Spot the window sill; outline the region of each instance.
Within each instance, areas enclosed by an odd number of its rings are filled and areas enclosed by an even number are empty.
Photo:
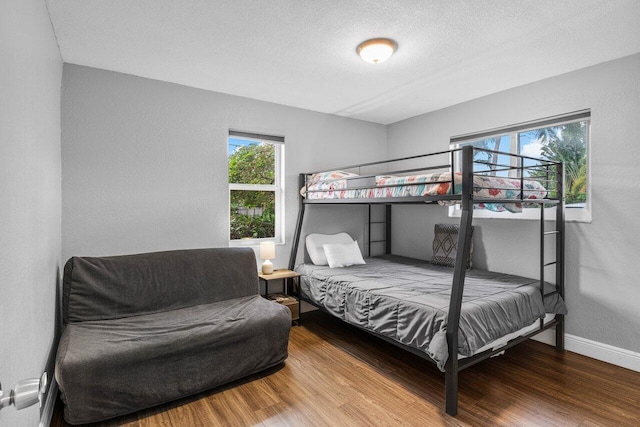
[[[540,221],[540,210],[536,208],[525,208],[522,213],[500,212],[495,212],[484,209],[475,209],[473,213],[473,219],[498,219],[515,220]],[[565,222],[569,223],[573,222],[578,223],[592,223],[591,211],[587,208],[565,208]],[[545,221],[555,221],[556,215],[555,208],[547,208],[545,211]],[[460,218],[461,212],[460,207],[449,207],[449,212],[448,216],[451,218]]]
[[[286,242],[282,241],[273,239],[242,239],[238,240],[229,240],[229,247],[247,247],[258,248],[261,242],[265,242],[272,241],[274,242],[276,246],[284,246]]]

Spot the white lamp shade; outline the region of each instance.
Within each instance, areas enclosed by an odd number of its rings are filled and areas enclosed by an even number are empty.
[[[395,51],[397,47],[396,43],[389,39],[378,38],[365,41],[358,46],[357,52],[363,60],[370,63],[377,64],[386,61]]]
[[[270,260],[275,259],[276,255],[275,250],[275,243],[273,242],[261,242],[260,245],[260,258],[264,260]]]

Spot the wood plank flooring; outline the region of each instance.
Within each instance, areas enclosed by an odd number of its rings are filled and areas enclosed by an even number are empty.
[[[482,362],[460,373],[459,415],[451,418],[444,411],[444,375],[428,362],[321,313],[305,313],[302,326],[292,327],[288,359],[284,365],[241,381],[176,402],[98,424],[102,427],[113,426],[379,426],[537,426],[640,426],[640,374],[569,352],[557,353],[553,347],[530,340],[508,351],[505,355]],[[58,402],[52,421],[52,427],[67,426],[62,417],[62,406]]]

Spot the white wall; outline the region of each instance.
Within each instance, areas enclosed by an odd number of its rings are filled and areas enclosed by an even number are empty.
[[[62,63],[45,4],[43,0],[24,0],[0,3],[0,191],[0,317],[0,379],[4,391],[8,392],[17,381],[31,377],[39,377],[46,368],[57,345],[56,289],[58,284],[61,246],[60,95]],[[40,418],[40,411],[36,405],[18,412],[13,406],[0,411],[0,425],[7,426],[37,425]]]
[[[388,156],[395,157],[424,153],[448,148],[449,137],[589,108],[592,114],[590,159],[592,214],[592,223],[568,223],[566,229],[566,291],[569,314],[566,318],[566,330],[569,334],[640,353],[640,289],[638,278],[637,258],[640,253],[640,223],[637,219],[640,208],[637,185],[640,181],[640,54],[638,54],[488,96],[393,124],[388,127]],[[537,222],[505,220],[475,219],[474,224],[476,228],[474,260],[476,266],[538,277]],[[431,235],[434,223],[458,221],[448,217],[446,208],[412,206],[394,208],[393,253],[428,259],[431,255]]]
[[[223,94],[107,71],[65,64],[63,76],[62,117],[62,159],[63,259],[73,256],[99,256],[183,248],[228,246],[227,134],[229,129],[285,136],[286,245],[277,247],[276,268],[286,267],[298,209],[298,173],[339,165],[382,159],[386,153],[386,128],[381,125]],[[341,207],[333,209],[310,207],[306,221],[307,230],[349,231],[356,238],[363,234],[364,207]]]

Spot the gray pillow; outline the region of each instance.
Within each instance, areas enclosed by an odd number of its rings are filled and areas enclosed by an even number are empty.
[[[453,267],[457,256],[457,244],[458,240],[459,226],[455,224],[436,224],[434,228],[433,253],[431,260],[431,264]],[[467,268],[471,268],[473,247],[473,225],[471,231],[471,246],[468,260],[467,261]]]

